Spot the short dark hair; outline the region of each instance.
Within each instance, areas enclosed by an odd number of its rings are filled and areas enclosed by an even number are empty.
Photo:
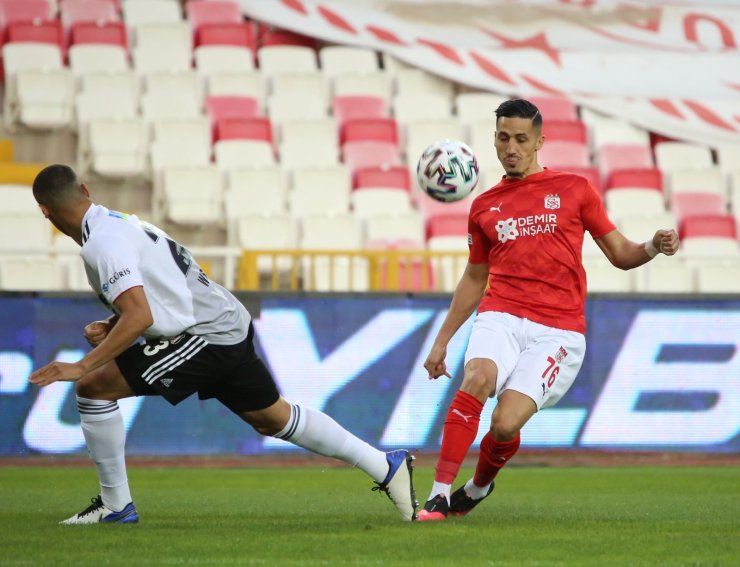
[[[499,105],[495,113],[497,120],[501,117],[511,117],[531,119],[534,128],[540,130],[542,126],[542,116],[537,106],[525,99],[514,99],[505,101]]]
[[[33,194],[37,202],[46,206],[57,207],[68,201],[72,198],[77,198],[80,193],[79,191],[80,183],[74,170],[69,166],[58,164],[54,164],[43,169],[36,177],[33,183]]]

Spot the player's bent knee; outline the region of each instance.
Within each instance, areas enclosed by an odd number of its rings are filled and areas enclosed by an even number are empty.
[[[478,398],[483,400],[492,395],[495,389],[497,369],[495,363],[489,360],[477,359],[471,361],[466,365],[464,375],[463,382],[460,389]]]
[[[513,440],[520,432],[522,425],[518,420],[512,419],[504,415],[494,415],[492,420],[491,433],[496,441],[501,441],[503,442]]]

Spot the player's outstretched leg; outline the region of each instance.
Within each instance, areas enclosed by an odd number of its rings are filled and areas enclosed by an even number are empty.
[[[66,525],[74,525],[104,523],[137,523],[139,519],[138,513],[132,501],[119,512],[111,510],[103,504],[101,496],[99,495],[91,499],[91,505],[79,513],[59,523]]]
[[[492,481],[485,495],[479,498],[474,498],[470,496],[466,489],[471,489],[473,481],[471,478],[466,484],[461,486],[451,495],[449,509],[449,514],[453,516],[466,516],[476,506],[492,493],[494,486],[494,482]]]
[[[360,469],[370,476],[377,483],[375,489],[385,492],[394,504],[404,521],[412,521],[416,519],[416,504],[412,475],[412,457],[406,449],[385,453],[375,448],[348,432],[329,416],[317,410],[296,404],[291,404],[288,422],[283,429],[274,436],[321,455],[336,458]]]
[[[413,463],[414,458],[408,451],[402,449],[386,453],[386,457],[389,467],[388,474],[382,482],[376,482],[375,490],[384,492],[394,504],[405,521],[412,521],[416,519],[415,511],[418,504],[416,500],[413,484]]]

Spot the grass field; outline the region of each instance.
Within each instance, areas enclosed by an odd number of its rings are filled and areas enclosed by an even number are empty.
[[[430,524],[403,524],[386,496],[370,492],[371,482],[360,472],[345,468],[321,468],[315,465],[303,468],[197,469],[179,468],[131,468],[129,474],[142,523],[135,525],[57,526],[58,521],[85,507],[97,486],[93,468],[0,467],[0,565],[128,565],[289,565],[470,565],[527,566],[740,565],[740,469],[733,467],[683,467],[581,468],[512,467],[502,473],[493,497],[469,516]],[[416,467],[416,483],[419,500],[424,500],[431,484],[432,469]],[[465,468],[459,478],[466,478],[471,471]]]

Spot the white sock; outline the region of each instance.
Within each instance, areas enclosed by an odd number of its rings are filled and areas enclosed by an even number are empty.
[[[473,499],[477,500],[485,497],[488,493],[491,483],[490,483],[483,487],[479,487],[475,485],[472,478],[467,481],[464,487],[465,492]]]
[[[377,482],[382,482],[388,474],[389,468],[385,453],[375,448],[348,432],[329,416],[319,411],[296,404],[291,404],[291,415],[287,425],[274,436],[321,455],[339,459],[363,471]]]
[[[431,500],[440,494],[444,495],[449,503],[450,499],[451,489],[451,485],[443,483],[436,481],[435,480],[428,500]]]
[[[100,483],[100,493],[104,504],[113,511],[120,511],[132,501],[127,478],[124,453],[125,439],[125,432],[122,415],[116,402],[76,397],[81,420],[81,425],[89,453],[96,465]]]

